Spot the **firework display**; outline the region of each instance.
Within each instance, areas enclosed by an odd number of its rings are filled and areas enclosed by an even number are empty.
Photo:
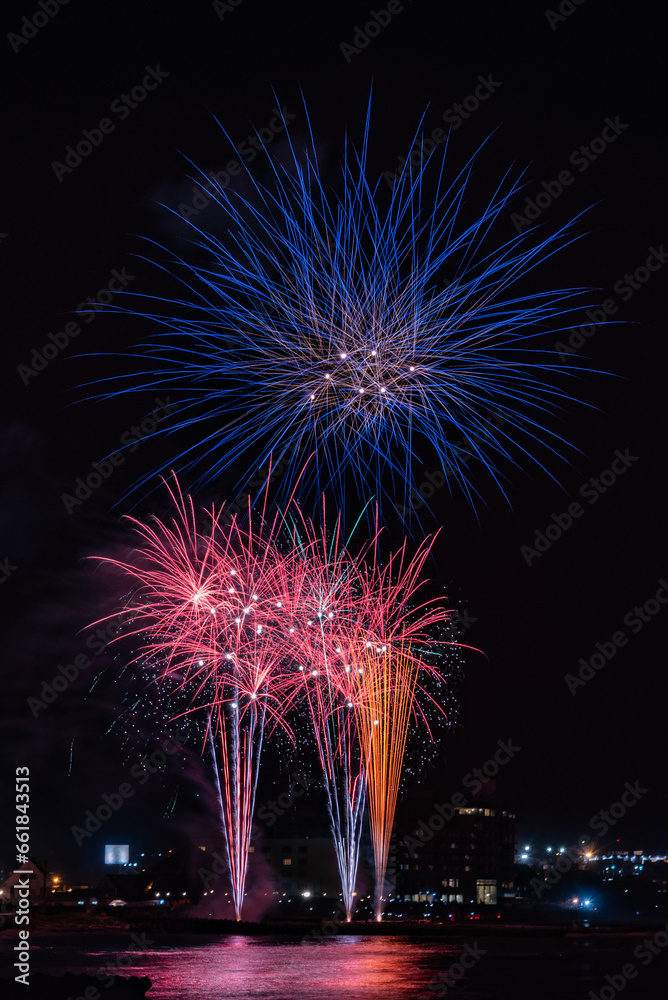
[[[289,614],[288,653],[294,665],[295,694],[308,717],[319,758],[342,890],[342,897],[347,919],[352,917],[366,795],[366,778],[356,716],[351,710],[353,706],[350,670],[343,667],[340,631],[363,611],[364,594],[360,579],[360,560],[353,561],[343,545],[340,516],[330,541],[324,529],[318,530],[313,523],[300,516],[292,526],[286,546],[290,555],[291,571],[283,577],[287,585],[282,602]]]
[[[312,136],[299,146],[288,135],[289,155],[282,163],[268,159],[269,183],[262,187],[250,177],[244,193],[214,186],[212,197],[224,219],[224,239],[192,225],[195,249],[164,268],[185,290],[184,297],[135,296],[136,308],[116,307],[163,330],[141,350],[142,375],[129,374],[108,394],[158,388],[177,393],[168,433],[187,441],[173,463],[199,482],[214,480],[233,466],[246,475],[269,463],[263,505],[229,517],[214,506],[202,520],[177,486],[170,493],[177,512],[172,524],[132,522],[141,542],[134,561],[108,560],[133,579],[130,634],[139,645],[136,661],[151,665],[156,684],[180,693],[187,705],[181,713],[201,719],[202,750],[213,764],[236,917],[241,920],[261,755],[265,737],[280,729],[296,748],[295,720],[305,721],[319,762],[347,920],[353,915],[364,820],[368,818],[375,870],[375,917],[382,918],[391,837],[402,777],[418,774],[409,752],[416,732],[435,745],[434,718],[449,721],[449,683],[454,651],[463,649],[444,598],[421,596],[436,535],[381,557],[382,496],[410,511],[418,466],[430,451],[449,487],[456,482],[472,503],[477,493],[469,463],[474,457],[501,487],[501,464],[555,450],[564,443],[544,425],[544,414],[565,398],[552,376],[568,372],[534,341],[564,321],[582,288],[527,292],[526,275],[573,239],[570,226],[538,239],[535,229],[496,242],[496,225],[519,188],[505,178],[476,217],[466,204],[473,161],[446,184],[443,167],[428,179],[428,158],[415,168],[408,159],[389,192],[368,175],[369,116],[360,152],[346,144],[336,185],[326,185]],[[363,501],[353,533],[344,532],[347,485]],[[272,463],[285,466],[273,516],[267,513]],[[323,502],[316,522],[300,505],[315,489]],[[369,532],[360,545],[349,540],[364,518]],[[325,495],[332,498],[338,516],[329,523]]]
[[[390,193],[368,167],[369,118],[360,151],[346,144],[336,184],[324,179],[313,139],[290,140],[287,165],[266,159],[270,181],[262,187],[249,175],[250,194],[211,185],[226,234],[224,239],[190,222],[193,243],[182,256],[166,251],[171,262],[162,265],[183,290],[172,298],[128,295],[120,311],[142,317],[161,332],[138,351],[142,376],[132,372],[114,380],[112,393],[159,389],[176,393],[173,416],[164,432],[183,445],[169,462],[197,482],[213,481],[234,464],[245,483],[253,469],[285,454],[295,474],[303,455],[316,455],[308,475],[318,495],[325,490],[342,507],[347,481],[358,497],[389,496],[398,506],[412,494],[421,463],[428,460],[474,501],[471,458],[501,486],[500,465],[563,448],[564,442],[546,426],[545,413],[559,407],[565,397],[553,382],[569,367],[535,338],[568,326],[572,297],[585,290],[568,288],[526,293],[526,275],[573,239],[570,226],[539,238],[534,230],[498,240],[496,232],[520,186],[505,177],[471,222],[469,211],[471,161],[449,182],[427,159],[416,169],[407,161]]]
[[[376,879],[375,916],[380,921],[387,862],[409,726],[412,720],[429,727],[423,701],[433,702],[424,685],[425,675],[444,680],[444,671],[438,660],[445,659],[447,640],[434,638],[435,629],[448,620],[450,613],[440,600],[433,599],[418,605],[415,597],[420,586],[420,574],[433,544],[433,539],[424,541],[412,559],[407,558],[405,545],[388,562],[383,570],[375,566],[369,590],[370,606],[375,611],[375,620],[369,634],[361,636],[351,650],[354,666],[355,693],[354,702],[366,763],[369,804],[369,822],[372,838]]]
[[[421,573],[434,541],[427,539],[409,559],[405,544],[381,566],[375,536],[354,556],[345,547],[340,514],[330,539],[324,527],[307,520],[296,505],[271,523],[251,509],[243,528],[235,516],[225,521],[222,509],[206,511],[204,524],[196,515],[191,498],[183,498],[178,486],[169,492],[177,513],[171,524],[155,519],[148,525],[131,518],[140,542],[133,561],[104,560],[130,575],[134,585],[125,609],[131,624],[123,632],[140,643],[136,661],[151,665],[155,684],[181,694],[186,704],[181,715],[196,715],[202,726],[202,752],[210,755],[214,768],[236,917],[241,919],[260,760],[265,731],[278,727],[292,739],[291,714],[301,712],[307,717],[319,756],[347,918],[352,916],[365,805],[368,798],[377,882],[377,913],[380,917],[387,855],[410,720],[426,722],[420,695],[432,701],[422,685],[422,673],[443,679],[438,660],[450,643],[432,634],[450,614],[440,599],[417,603]]]
[[[352,557],[343,541],[340,513],[330,539],[326,531],[327,517],[324,503],[320,528],[297,511],[289,537],[290,571],[282,576],[288,587],[281,604],[291,617],[285,645],[289,658],[297,657],[296,684],[311,721],[322,768],[347,918],[352,913],[365,795],[369,802],[369,821],[373,843],[377,890],[376,911],[379,916],[388,852],[409,724],[412,720],[429,726],[421,701],[434,702],[423,686],[424,675],[443,681],[446,670],[439,662],[454,643],[434,635],[451,614],[440,598],[418,602],[422,571],[435,539],[426,539],[410,559],[405,544],[381,565],[378,558],[377,533]]]
[[[289,733],[285,712],[292,684],[282,669],[283,659],[278,633],[276,598],[282,566],[271,541],[271,531],[261,517],[241,529],[235,517],[223,523],[221,510],[212,509],[200,527],[190,498],[184,499],[177,488],[169,492],[178,512],[170,525],[155,518],[151,526],[130,518],[140,541],[134,561],[105,560],[130,575],[135,585],[126,610],[131,612],[132,627],[124,633],[142,639],[136,660],[154,665],[154,683],[182,693],[188,706],[183,714],[196,715],[203,731],[202,750],[213,757],[236,918],[241,919],[254,807],[265,726],[280,726]]]
[[[369,822],[372,835],[376,881],[375,915],[377,920],[381,919],[384,886],[392,829],[408,729],[412,714],[419,668],[410,655],[406,655],[401,646],[396,654],[369,651],[356,662],[361,663],[357,714],[362,735],[368,772],[369,796]]]

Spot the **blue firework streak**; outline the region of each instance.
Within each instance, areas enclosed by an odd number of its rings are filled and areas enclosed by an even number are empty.
[[[587,289],[518,290],[531,270],[574,240],[572,224],[544,237],[535,229],[499,243],[492,232],[519,188],[506,174],[472,224],[462,222],[475,157],[449,182],[445,176],[446,160],[413,168],[408,160],[390,193],[381,178],[369,179],[368,161],[369,114],[359,151],[347,141],[336,187],[325,182],[311,129],[303,146],[288,136],[288,164],[269,158],[269,181],[261,185],[248,175],[252,189],[246,195],[218,187],[212,197],[224,214],[224,239],[193,224],[187,252],[162,266],[182,285],[174,299],[140,295],[137,309],[121,308],[162,328],[139,352],[155,366],[149,375],[128,374],[108,395],[142,389],[177,391],[177,410],[165,433],[187,441],[169,463],[200,484],[215,479],[240,460],[247,460],[243,481],[261,464],[286,460],[294,474],[312,454],[302,486],[331,491],[343,505],[347,486],[363,497],[386,494],[397,505],[405,503],[420,476],[420,465],[440,466],[449,485],[457,484],[475,502],[471,457],[479,461],[503,490],[501,465],[563,450],[565,442],[545,425],[545,416],[569,399],[556,385],[554,375],[568,371],[536,339],[565,328],[573,297]]]

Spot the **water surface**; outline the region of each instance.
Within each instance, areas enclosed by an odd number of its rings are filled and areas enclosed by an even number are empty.
[[[624,986],[624,1000],[664,1000],[668,995],[668,959],[663,952],[645,966],[631,954],[647,935],[626,934],[599,938],[592,935],[513,938],[476,936],[474,931],[469,937],[425,940],[403,937],[341,936],[310,944],[294,938],[231,936],[204,937],[151,935],[132,940],[129,933],[103,937],[95,933],[37,935],[31,940],[32,970],[54,974],[76,972],[148,976],[153,985],[147,996],[156,1000],[386,1000],[447,997],[471,1000],[581,1000],[604,991],[604,998],[610,997],[610,977],[619,976],[622,966],[632,961],[638,969],[638,978]],[[14,935],[3,934],[0,947],[6,959],[15,941]],[[471,967],[460,980],[462,954]],[[100,995],[104,998],[104,981],[100,979]],[[449,969],[456,979],[443,979]]]

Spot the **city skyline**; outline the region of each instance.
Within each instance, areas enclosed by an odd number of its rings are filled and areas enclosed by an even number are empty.
[[[665,388],[665,136],[660,117],[662,37],[654,9],[568,0],[546,9],[535,4],[447,6],[432,0],[282,6],[255,0],[99,5],[11,0],[3,50],[12,83],[2,112],[8,144],[0,252],[5,277],[0,574],[5,665],[2,790],[15,801],[16,828],[0,833],[2,877],[23,919],[31,897],[23,858],[40,867],[33,883],[60,901],[85,884],[108,904],[113,890],[195,921],[234,893],[236,917],[278,912],[337,927],[354,913],[379,921],[385,869],[390,919],[451,921],[474,949],[476,924],[528,925],[665,924],[668,823],[664,756],[668,566]],[[576,948],[557,966],[561,945],[531,932],[540,975],[558,990],[606,999],[621,976],[611,955]],[[202,971],[230,989],[298,994],[273,951],[257,981],[225,940],[202,962],[185,948],[169,972],[175,983]],[[427,993],[436,993],[434,956],[418,946],[376,953],[366,940],[347,956],[360,998],[379,968],[400,992],[418,967]],[[467,984],[488,995],[507,981],[495,958],[476,956]],[[333,975],[324,950],[308,963],[315,982]],[[56,969],[90,969],[91,956],[54,958]],[[648,971],[648,990],[665,986],[665,955]],[[446,971],[460,959],[445,948],[437,960]],[[159,523],[169,544],[154,557]],[[142,968],[160,977],[156,951]],[[189,528],[174,530],[175,507]]]

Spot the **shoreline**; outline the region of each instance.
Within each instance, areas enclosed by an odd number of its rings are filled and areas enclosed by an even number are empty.
[[[510,938],[536,938],[593,937],[600,938],[644,936],[666,928],[665,922],[626,924],[599,924],[591,926],[576,924],[487,923],[483,921],[443,922],[384,921],[380,923],[373,921],[343,922],[314,920],[257,922],[180,916],[157,918],[135,913],[122,920],[98,919],[88,914],[60,916],[50,919],[42,915],[34,915],[31,925],[31,939],[52,935],[67,934],[123,937],[135,933],[149,933],[162,935],[278,937],[303,938],[315,942],[343,936],[370,937],[443,938],[477,937]],[[13,939],[18,933],[18,927],[5,926],[1,936]]]

